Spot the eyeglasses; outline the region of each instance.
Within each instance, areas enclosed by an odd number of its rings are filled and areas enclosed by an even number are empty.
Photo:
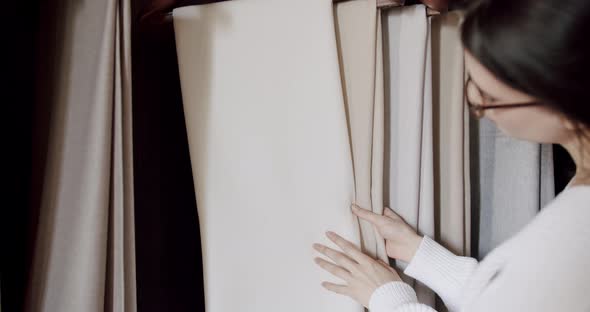
[[[504,103],[497,105],[486,105],[486,96],[484,96],[485,93],[472,81],[470,76],[468,75],[464,88],[466,103],[471,113],[478,119],[483,117],[485,109],[501,109],[521,107],[532,106],[541,104],[537,101],[524,102],[520,103]],[[475,104],[470,100],[469,93],[473,94],[473,92],[477,92],[482,103],[480,104]]]

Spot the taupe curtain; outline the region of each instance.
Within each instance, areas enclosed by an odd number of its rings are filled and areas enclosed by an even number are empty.
[[[471,227],[469,137],[469,127],[470,115],[463,102],[464,80],[463,50],[459,36],[459,27],[461,20],[461,14],[457,12],[451,12],[444,14],[432,16],[432,45],[434,133],[434,168],[436,220],[436,240],[457,255],[470,256],[471,248]],[[446,311],[444,304],[441,300],[437,300],[437,311]]]
[[[130,4],[124,0],[107,0],[103,1],[55,1],[52,5],[58,17],[52,20],[53,37],[42,50],[53,57],[42,60],[48,64],[40,74],[49,92],[39,99],[51,114],[48,125],[47,158],[44,166],[37,234],[34,245],[33,262],[27,297],[27,311],[97,311],[136,311],[135,259],[134,236],[131,98],[130,37]]]

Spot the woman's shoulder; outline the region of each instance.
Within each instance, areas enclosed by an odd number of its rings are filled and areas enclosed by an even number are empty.
[[[511,262],[515,265],[533,267],[538,265],[550,266],[545,269],[558,274],[575,274],[584,273],[590,279],[590,271],[584,268],[590,261],[590,186],[574,186],[563,191],[551,202],[539,212],[533,220],[511,239],[513,255]],[[576,268],[583,271],[571,271]]]
[[[590,298],[587,294],[588,285],[590,285],[590,271],[587,267],[590,262],[590,186],[576,186],[563,191],[550,203],[528,224],[519,232],[504,244],[500,246],[496,257],[502,261],[496,278],[484,289],[472,307],[474,311],[562,311],[582,312],[590,308]]]
[[[574,232],[579,231],[582,233],[590,233],[590,201],[590,185],[578,185],[566,189],[557,195],[556,198],[546,205],[533,220],[530,225],[539,231],[546,232],[551,229],[557,229]]]

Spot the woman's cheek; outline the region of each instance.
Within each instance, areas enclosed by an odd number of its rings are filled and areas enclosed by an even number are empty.
[[[489,117],[505,135],[518,139],[540,143],[561,143],[567,135],[567,131],[562,125],[559,120],[554,114],[530,109],[526,111],[524,109],[519,112],[514,111],[510,112],[506,111],[502,112],[492,112]]]

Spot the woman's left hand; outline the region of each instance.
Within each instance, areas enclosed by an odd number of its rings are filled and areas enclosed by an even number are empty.
[[[348,296],[368,308],[369,299],[376,288],[384,284],[393,281],[402,281],[395,269],[380,259],[376,260],[365,254],[352,243],[335,233],[330,232],[326,232],[327,237],[337,245],[342,251],[338,251],[321,244],[314,244],[313,248],[333,260],[336,263],[333,263],[318,257],[313,260],[322,268],[347,282],[346,286],[327,282],[322,282],[322,286],[329,290],[339,294]]]

